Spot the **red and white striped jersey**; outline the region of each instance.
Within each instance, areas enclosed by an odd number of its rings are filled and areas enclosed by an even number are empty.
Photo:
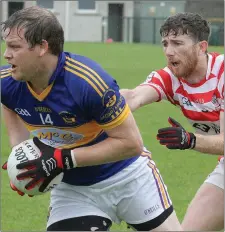
[[[146,80],[142,85],[147,85],[151,86],[155,88],[159,94],[160,100],[164,99],[169,101],[173,104],[180,107],[184,115],[195,129],[197,133],[206,134],[216,134],[220,133],[220,112],[224,110],[224,56],[217,53],[209,53],[208,65],[206,77],[199,83],[195,84],[191,84],[187,83],[184,79],[175,77],[171,71],[168,67],[150,73]]]

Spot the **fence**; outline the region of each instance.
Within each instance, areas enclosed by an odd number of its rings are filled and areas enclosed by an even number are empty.
[[[166,18],[140,17],[124,17],[112,16],[110,17],[102,17],[102,41],[106,41],[108,38],[112,38],[114,41],[121,42],[149,43],[156,44],[160,44],[161,38],[159,31],[161,25]],[[207,20],[211,23],[211,34],[209,42],[210,45],[219,46],[224,46],[224,18],[211,18]]]

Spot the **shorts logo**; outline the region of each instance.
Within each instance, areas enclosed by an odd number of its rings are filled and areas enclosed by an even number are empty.
[[[66,124],[72,125],[76,123],[76,119],[74,114],[73,116],[73,114],[66,111],[63,111],[58,114],[63,118],[63,119]]]
[[[152,213],[159,209],[161,207],[157,204],[153,206],[145,210],[144,209],[144,214],[147,215]]]

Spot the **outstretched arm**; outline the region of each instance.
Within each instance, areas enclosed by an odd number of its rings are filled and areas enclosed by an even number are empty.
[[[173,126],[171,127],[162,128],[158,130],[157,139],[159,140],[160,144],[164,145],[169,149],[182,149],[180,150],[189,149],[193,149],[202,153],[205,153],[217,155],[224,155],[224,139],[223,132],[224,114],[225,113],[221,112],[220,120],[221,124],[221,129],[220,134],[216,135],[203,135],[196,133],[192,133],[185,130],[182,125],[175,120],[171,118],[170,117],[168,121]]]
[[[157,91],[153,87],[146,85],[144,86],[137,86],[136,88],[132,89],[121,89],[120,92],[124,97],[132,112],[143,106],[159,100],[159,95]]]

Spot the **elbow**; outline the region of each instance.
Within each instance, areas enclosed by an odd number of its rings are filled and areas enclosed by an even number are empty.
[[[131,145],[131,149],[129,149],[133,152],[131,152],[133,156],[140,155],[142,153],[143,149],[143,142],[141,138],[137,139],[136,139],[130,143]]]

